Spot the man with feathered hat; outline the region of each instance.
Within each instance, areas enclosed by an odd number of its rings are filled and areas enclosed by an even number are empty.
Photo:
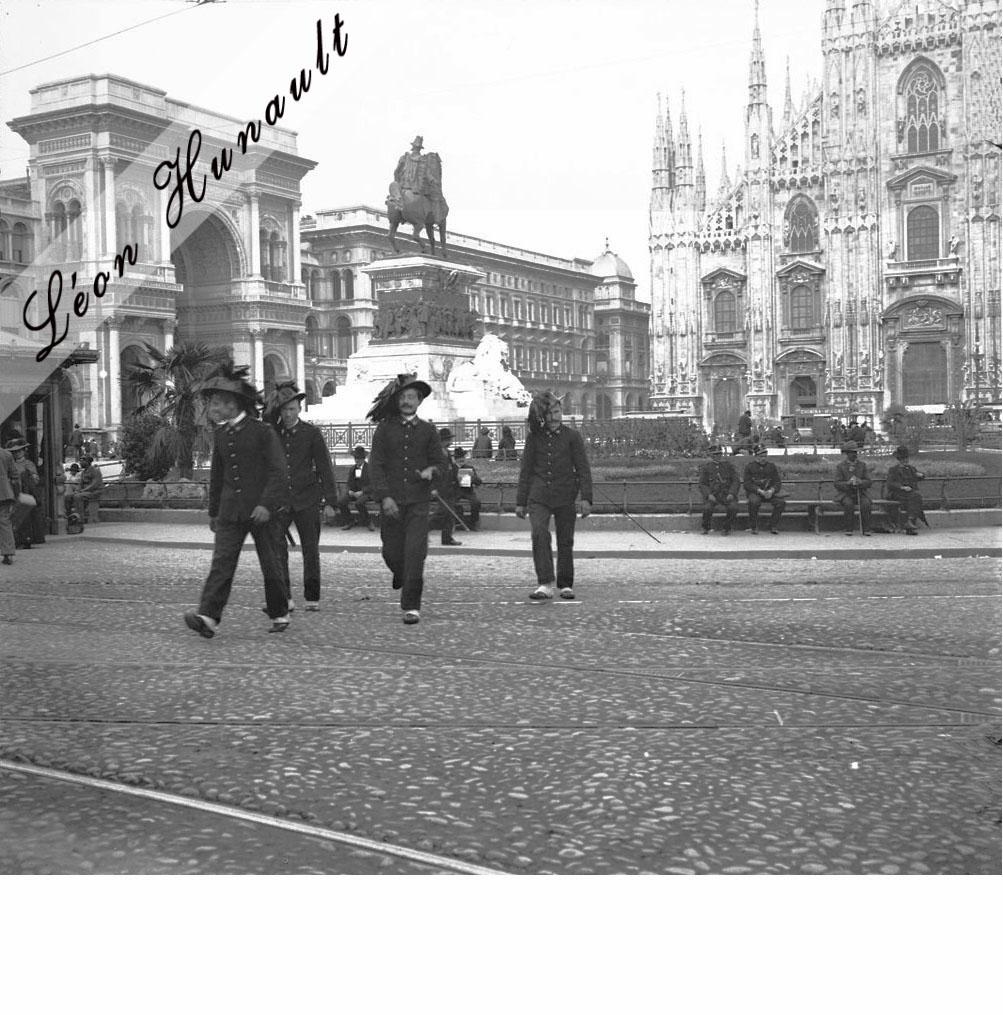
[[[578,431],[564,425],[561,401],[551,390],[534,395],[530,405],[528,420],[528,433],[521,462],[515,511],[519,518],[530,517],[533,561],[539,587],[529,595],[534,601],[554,598],[555,573],[549,519],[554,518],[557,547],[556,581],[561,599],[575,599],[573,552],[576,515],[575,501],[580,492],[582,518],[587,517],[591,511],[593,493],[591,472],[582,438]]]
[[[418,406],[432,392],[429,385],[410,374],[400,374],[378,394],[367,416],[378,423],[373,438],[370,462],[370,473],[374,499],[381,503],[381,527],[382,557],[393,575],[393,588],[401,591],[400,603],[405,624],[419,623],[429,525],[429,510],[432,482],[445,472],[446,462],[438,432],[432,424],[416,417]]]
[[[321,579],[319,544],[321,527],[320,510],[322,503],[325,519],[333,521],[338,500],[335,479],[329,453],[321,431],[315,426],[300,419],[301,402],[305,395],[292,380],[277,383],[268,401],[265,417],[275,428],[284,450],[290,486],[290,511],[286,524],[295,523],[299,535],[303,565],[303,580],[305,607],[310,612],[319,610]],[[291,593],[288,546],[284,537],[279,542],[279,552],[285,579]]]
[[[276,519],[289,502],[289,485],[284,452],[273,428],[257,418],[258,393],[246,376],[248,368],[227,365],[205,381],[200,391],[206,399],[208,416],[215,424],[209,488],[209,523],[215,537],[213,557],[198,609],[183,615],[187,626],[206,638],[213,638],[228,600],[241,549],[248,533],[252,534],[264,581],[266,610],[271,621],[270,634],[285,631],[289,624],[288,586],[284,578],[277,543],[284,538],[284,527]]]

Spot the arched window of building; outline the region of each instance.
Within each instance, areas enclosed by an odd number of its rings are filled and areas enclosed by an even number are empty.
[[[812,293],[808,285],[798,285],[791,292],[790,302],[791,318],[790,325],[792,329],[809,329],[814,326],[813,302]]]
[[[336,357],[340,359],[347,359],[350,354],[354,351],[351,321],[347,316],[341,315],[336,319]]]
[[[549,308],[547,304],[541,304],[540,312],[541,316],[541,323],[546,325],[550,323],[549,318]]]
[[[11,258],[15,263],[28,264],[33,260],[33,250],[31,234],[23,223],[14,223],[11,242]]]
[[[23,299],[20,288],[15,284],[11,284],[0,292],[0,334],[7,343],[13,338],[20,336],[23,331],[22,313]]]
[[[336,384],[334,380],[329,380],[324,383],[321,396],[326,397],[336,394]]]
[[[0,217],[0,261],[7,261],[12,259],[11,254],[12,248],[10,242],[11,236],[11,232],[7,222]]]
[[[938,150],[943,140],[943,123],[941,117],[946,107],[944,100],[942,83],[933,67],[927,61],[922,61],[906,71],[901,90],[904,100],[904,133],[907,149],[910,154],[928,152]]]
[[[728,291],[721,291],[714,300],[714,330],[718,336],[734,334],[737,327],[736,299],[734,294]]]
[[[634,363],[633,346],[633,340],[629,337],[625,337],[623,341],[623,378],[628,379],[633,378]]]
[[[501,316],[506,318],[510,317],[510,309],[509,302],[508,298],[503,296],[501,299]]]
[[[520,320],[523,319],[523,305],[521,300],[515,298],[514,303],[514,314],[515,318]]]
[[[802,195],[793,199],[789,204],[785,214],[784,233],[787,249],[792,252],[809,252],[819,249],[818,217],[816,208],[812,201]]]
[[[344,299],[347,301],[354,301],[354,273],[350,270],[345,270],[343,274],[344,292]]]
[[[57,201],[53,206],[50,220],[52,233],[52,240],[53,244],[57,249],[57,253],[61,256],[66,243],[67,215],[66,208],[62,201]]]
[[[495,316],[495,301],[493,295],[486,295],[486,313],[490,316]]]
[[[926,205],[921,205],[910,211],[907,217],[907,260],[937,259],[940,255],[940,241],[939,216],[936,208]]]
[[[336,271],[332,271],[330,276],[332,291],[332,300],[336,302],[341,301],[342,297],[341,280],[340,273]]]
[[[317,324],[316,318],[311,315],[307,317],[305,324],[306,336],[305,351],[307,355],[316,356],[320,354]]]
[[[259,233],[260,265],[262,278],[269,279],[271,276],[271,249],[269,241],[269,235],[267,229],[261,229]]]
[[[67,204],[67,255],[70,260],[77,260],[82,258],[83,248],[82,209],[79,200],[73,199]]]

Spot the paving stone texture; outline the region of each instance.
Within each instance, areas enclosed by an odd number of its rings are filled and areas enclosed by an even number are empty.
[[[0,577],[0,758],[211,801],[513,873],[1000,874],[1000,573],[996,559],[886,560],[577,559],[577,601],[533,604],[530,556],[430,556],[421,624],[405,628],[386,570],[375,553],[325,554],[322,612],[295,612],[288,633],[269,636],[256,557],[246,552],[217,638],[204,640],[185,628],[181,614],[195,604],[209,561],[208,549],[58,540],[19,555]],[[226,817],[0,769],[0,873],[437,873],[433,867]]]

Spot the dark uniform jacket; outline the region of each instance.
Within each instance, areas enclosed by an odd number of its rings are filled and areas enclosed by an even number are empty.
[[[867,491],[872,483],[868,468],[864,462],[858,460],[852,464],[845,460],[837,464],[834,485],[835,489],[841,494],[855,495],[855,490]],[[849,479],[855,475],[859,481],[856,487],[850,484]]]
[[[371,496],[371,483],[369,465],[364,459],[360,465],[357,459],[349,468],[348,474],[347,489],[349,494],[359,492],[361,492],[367,496]]]
[[[448,502],[455,501],[459,491],[459,479],[457,463],[449,452],[445,452],[446,465],[440,472],[436,484],[436,488],[439,495]]]
[[[761,462],[756,458],[745,467],[743,477],[743,484],[747,494],[757,494],[760,488],[771,492],[775,495],[779,493],[781,485],[781,476],[777,466],[769,462]]]
[[[320,430],[312,424],[301,421],[290,431],[281,425],[276,426],[276,431],[284,449],[291,490],[291,507],[296,511],[320,505],[322,501],[333,508],[337,505],[336,483],[327,447]]]
[[[723,459],[717,461],[708,461],[702,465],[699,473],[698,482],[701,494],[705,499],[712,494],[717,500],[725,500],[729,495],[737,498],[739,489],[739,478],[736,470],[729,460]]]
[[[579,492],[582,499],[591,504],[593,499],[592,477],[582,438],[579,432],[562,424],[556,432],[546,429],[540,432],[528,434],[520,467],[516,503],[524,508],[529,502],[539,502],[551,508],[573,503]]]
[[[429,502],[432,483],[420,478],[419,472],[429,466],[435,466],[437,476],[442,476],[446,468],[446,461],[438,431],[431,423],[417,418],[411,423],[406,423],[399,417],[392,417],[379,423],[374,434],[370,460],[370,471],[374,500],[381,502],[390,496],[398,505]]]
[[[271,426],[259,420],[246,417],[234,427],[222,426],[215,433],[209,485],[209,516],[224,521],[248,521],[255,506],[262,505],[273,513],[288,506],[290,495],[285,456],[279,439]]]
[[[924,474],[919,472],[915,467],[907,463],[900,463],[889,468],[886,478],[886,487],[889,497],[895,499],[901,499],[909,496],[909,492],[903,491],[903,487],[908,486],[912,488],[912,493],[916,493],[919,482],[924,478]]]

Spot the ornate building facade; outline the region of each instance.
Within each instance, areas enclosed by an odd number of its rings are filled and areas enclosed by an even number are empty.
[[[447,259],[476,267],[486,273],[483,280],[470,288],[470,304],[478,319],[474,338],[491,331],[509,343],[512,370],[529,389],[551,386],[564,397],[565,411],[591,418],[608,418],[645,407],[648,391],[648,305],[634,300],[634,281],[628,266],[608,248],[597,260],[566,259],[471,236],[447,231]],[[307,389],[311,398],[332,393],[345,378],[348,354],[368,345],[374,332],[376,303],[363,266],[392,255],[386,212],[364,205],[322,211],[303,220],[303,281],[314,309],[307,321]],[[397,235],[404,253],[419,251],[409,235]]]
[[[756,418],[774,418],[820,407],[878,415],[889,403],[937,407],[977,396],[1000,398],[1000,0],[921,0],[885,6],[864,0],[825,0],[822,22],[822,82],[795,110],[788,80],[784,114],[777,124],[770,108],[757,10],[750,62],[743,165],[732,184],[723,165],[719,192],[708,200],[701,152],[694,158],[685,108],[675,129],[660,100],[655,130],[649,240],[652,285],[653,407],[731,429],[747,406]]]

